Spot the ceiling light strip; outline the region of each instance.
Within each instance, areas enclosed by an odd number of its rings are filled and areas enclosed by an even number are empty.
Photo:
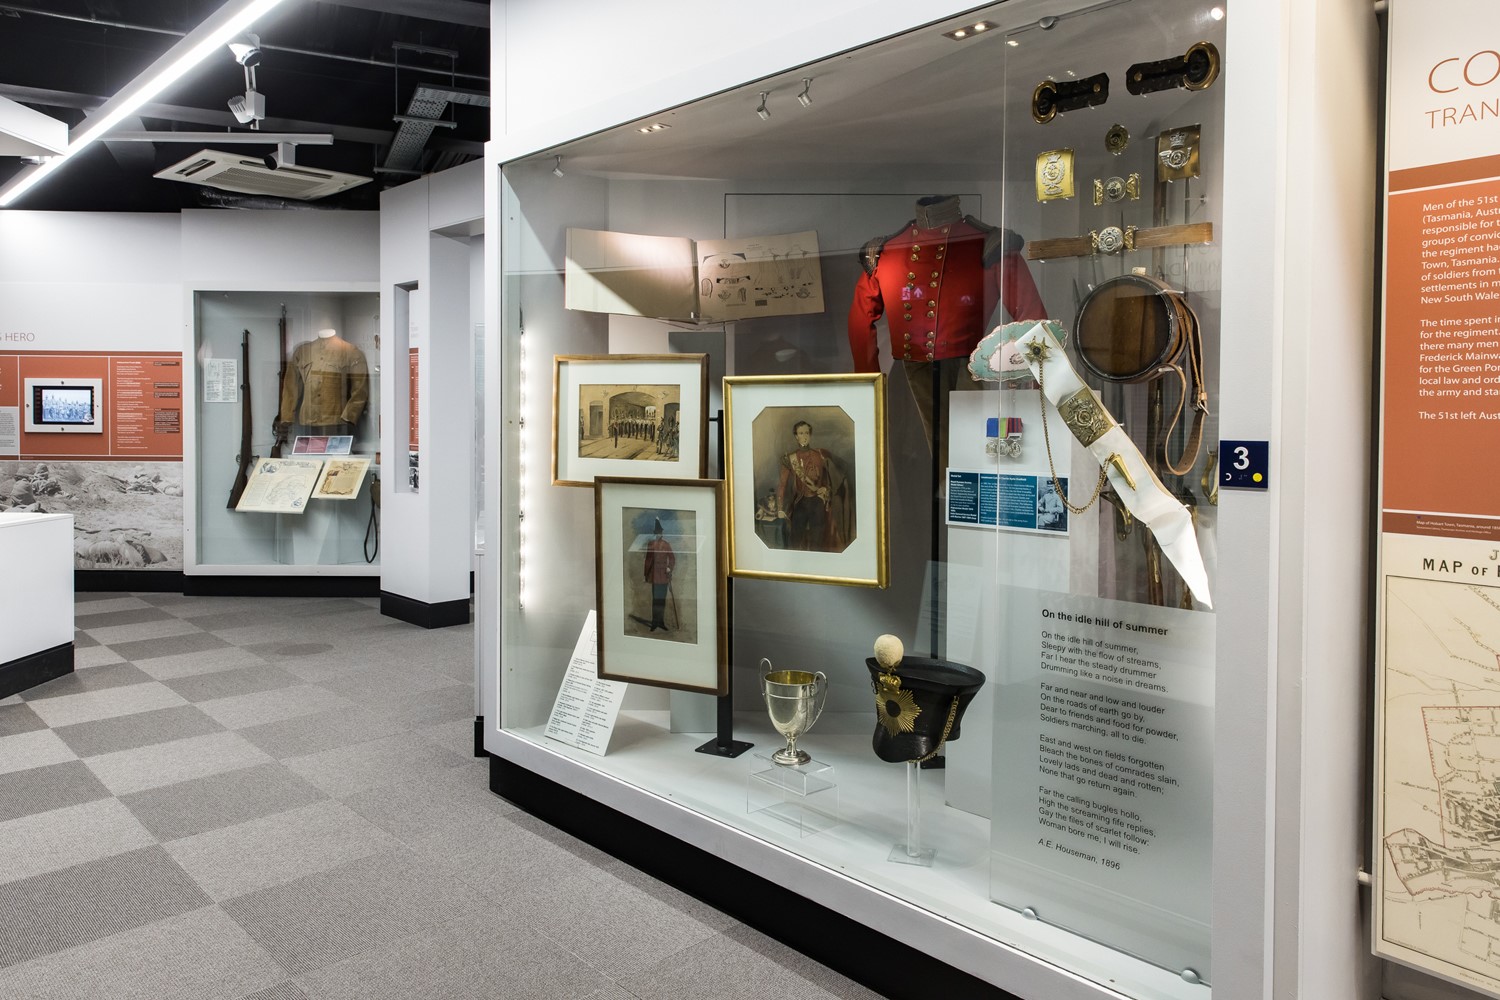
[[[0,189],[0,208],[7,207],[54,172],[85,147],[98,139],[175,83],[221,46],[248,28],[259,18],[280,4],[284,0],[231,0],[206,19],[103,105],[72,134],[64,152],[39,165],[23,169]]]

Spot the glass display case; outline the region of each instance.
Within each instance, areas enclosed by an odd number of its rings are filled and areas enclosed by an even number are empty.
[[[290,574],[334,570],[344,576],[378,572],[379,413],[381,384],[378,346],[379,302],[375,292],[198,291],[194,294],[194,446],[198,479],[188,548],[196,567],[225,567],[237,572],[271,571]]]
[[[996,4],[963,25],[910,33],[504,165],[504,413],[499,730],[532,760],[555,759],[705,818],[922,914],[1133,997],[1202,997],[1213,976],[1208,933],[1211,844],[1218,314],[1225,13],[1153,0],[1122,0],[1043,18]],[[617,678],[631,660],[689,661],[719,622],[727,631],[727,675],[709,695],[703,681],[630,683],[602,745],[559,739],[553,727],[572,665]],[[723,517],[677,498],[677,481],[719,481]],[[597,505],[595,481],[638,480],[630,502]],[[696,574],[720,566],[727,593],[715,596]],[[734,724],[715,738],[716,708]]]

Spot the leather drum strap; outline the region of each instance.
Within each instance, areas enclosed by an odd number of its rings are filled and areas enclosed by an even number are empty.
[[[1175,363],[1166,367],[1177,373],[1181,386],[1181,392],[1174,414],[1163,435],[1162,458],[1166,469],[1178,476],[1189,474],[1196,464],[1201,447],[1204,419],[1208,412],[1206,388],[1203,383],[1201,366],[1202,346],[1197,317],[1184,301],[1180,308],[1187,322],[1186,346],[1188,373]],[[1179,421],[1191,389],[1193,397],[1192,405],[1194,412],[1192,427],[1177,461],[1173,461],[1170,454],[1170,441]]]

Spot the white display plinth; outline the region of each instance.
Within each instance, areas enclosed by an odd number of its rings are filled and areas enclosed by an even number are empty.
[[[29,513],[0,513],[0,564],[9,568],[0,578],[0,665],[73,642],[74,625],[73,552],[73,518],[71,514]]]

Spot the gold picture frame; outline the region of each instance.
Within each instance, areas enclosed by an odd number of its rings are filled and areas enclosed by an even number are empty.
[[[597,477],[700,479],[706,477],[707,449],[708,360],[707,354],[619,355],[554,355],[552,423],[552,485],[591,487]]]
[[[727,591],[722,481],[599,477],[595,482],[597,673],[600,678],[721,696],[729,693]]]
[[[887,531],[886,402],[884,373],[726,377],[723,383],[729,574],[744,577],[884,588],[890,581]]]

